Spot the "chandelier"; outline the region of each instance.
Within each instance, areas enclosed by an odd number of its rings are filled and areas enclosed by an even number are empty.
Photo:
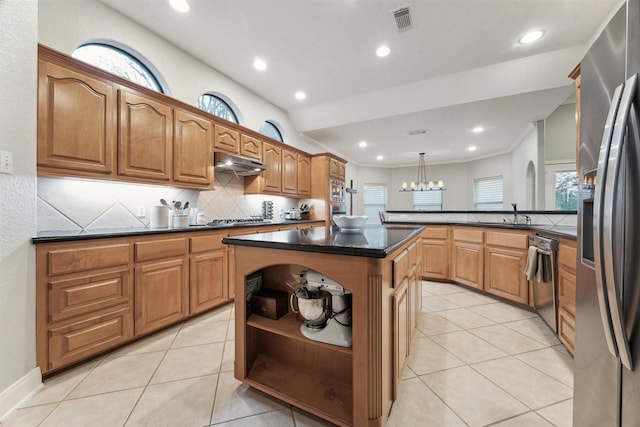
[[[424,152],[419,154],[419,158],[417,174],[417,180],[410,183],[404,182],[402,184],[402,188],[398,191],[445,191],[444,184],[442,180],[438,180],[436,185],[433,180],[427,181],[426,175],[425,154]]]

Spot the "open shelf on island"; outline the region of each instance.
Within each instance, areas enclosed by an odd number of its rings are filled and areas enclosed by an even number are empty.
[[[249,326],[296,340],[302,341],[347,354],[352,354],[352,348],[343,347],[316,341],[311,340],[303,336],[300,331],[301,321],[297,320],[294,313],[290,312],[279,319],[275,320],[254,314],[250,315],[246,323]]]
[[[352,387],[330,378],[324,377],[280,361],[259,352],[250,368],[246,382],[256,388],[276,396],[283,400],[340,425],[353,425],[353,392]]]

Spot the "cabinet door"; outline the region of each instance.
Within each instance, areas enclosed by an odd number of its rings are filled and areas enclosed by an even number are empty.
[[[213,186],[212,171],[213,126],[211,122],[194,113],[181,110],[174,110],[174,135],[173,158],[173,181],[177,183],[192,184],[200,188],[209,188]]]
[[[240,154],[245,157],[252,158],[261,161],[262,159],[262,141],[258,139],[248,135],[242,134],[240,144]]]
[[[267,165],[267,170],[262,172],[263,184],[263,191],[280,193],[282,188],[281,183],[281,149],[277,146],[264,142],[263,145],[263,160]]]
[[[438,240],[426,239],[422,238],[422,273],[423,277],[431,279],[449,279],[449,268],[450,258],[449,243],[445,240]]]
[[[408,286],[409,306],[408,313],[409,317],[408,328],[408,341],[410,342],[416,329],[418,320],[419,312],[421,304],[418,303],[418,299],[421,298],[421,283],[416,276],[416,268],[414,267],[408,276]],[[410,347],[408,344],[408,354]]]
[[[190,314],[198,313],[226,302],[227,298],[227,283],[228,279],[227,268],[228,263],[226,250],[218,251],[191,256],[189,276],[190,284]]]
[[[561,306],[558,312],[558,336],[560,340],[570,352],[572,354],[574,354],[575,342],[575,319],[573,315],[569,313]]]
[[[234,154],[238,154],[240,146],[240,133],[232,128],[216,123],[215,127],[214,148],[219,151],[223,151],[228,152]]]
[[[168,183],[171,179],[172,149],[172,110],[170,106],[154,100],[140,93],[128,90],[119,90],[119,113],[118,174],[127,176],[148,179]]]
[[[346,165],[342,162],[332,158],[330,160],[330,176],[339,180],[344,181],[346,174]]]
[[[38,166],[85,172],[92,174],[110,175],[114,172],[116,133],[115,105],[117,93],[111,84],[45,61],[39,60],[38,93],[38,122],[37,158]]]
[[[135,268],[135,334],[140,335],[158,329],[184,318],[187,314],[189,305],[187,279],[187,259],[181,258],[145,264]]]
[[[464,242],[454,242],[452,258],[453,264],[452,280],[480,289],[483,289],[483,245]]]
[[[486,252],[485,279],[484,290],[489,293],[505,298],[512,301],[524,304],[528,304],[528,281],[523,273],[526,262],[526,251],[499,248],[495,247],[487,247]]]
[[[236,275],[235,252],[235,246],[228,246],[228,283],[227,281],[228,288],[228,300],[235,300]]]
[[[283,149],[281,154],[282,156],[282,192],[286,194],[297,195],[298,191],[297,189],[298,169],[298,157],[297,153],[284,149]]]
[[[298,154],[297,187],[298,192],[298,196],[303,197],[311,197],[311,159],[309,156]]]
[[[398,390],[402,377],[402,372],[408,355],[409,341],[409,309],[408,280],[405,278],[396,289],[393,295],[393,347],[393,380],[393,400],[396,400],[398,396]]]

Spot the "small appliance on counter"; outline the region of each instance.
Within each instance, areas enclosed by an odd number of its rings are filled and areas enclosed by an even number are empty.
[[[352,347],[351,308],[351,300],[352,294],[341,285],[329,278],[313,270],[305,270],[303,276],[306,286],[297,288],[291,296],[290,303],[293,312],[298,313],[306,320],[300,327],[302,335],[312,340],[345,347]],[[297,309],[293,302],[297,300]]]
[[[273,218],[273,201],[264,201],[262,202],[261,213],[262,217],[266,220],[272,220]]]

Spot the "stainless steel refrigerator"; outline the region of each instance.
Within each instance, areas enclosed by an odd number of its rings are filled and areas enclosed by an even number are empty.
[[[640,426],[640,164],[640,139],[638,127],[640,103],[637,74],[640,70],[640,0],[629,0],[617,12],[591,47],[581,63],[581,98],[580,143],[578,157],[578,176],[582,178],[578,212],[578,249],[576,295],[575,374],[574,379],[574,426]]]

